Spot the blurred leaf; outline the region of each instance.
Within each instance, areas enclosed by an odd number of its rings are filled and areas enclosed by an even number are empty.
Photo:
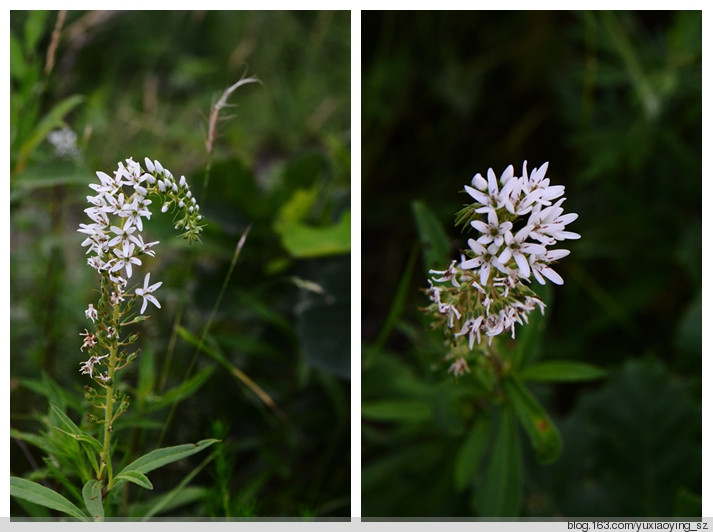
[[[312,210],[315,203],[319,196],[321,188],[320,184],[314,184],[310,189],[299,189],[295,190],[291,198],[282,205],[275,218],[274,225],[278,232],[282,233],[288,226],[305,220]]]
[[[149,508],[142,517],[142,521],[146,521],[155,515],[163,511],[170,504],[172,500],[180,495],[182,491],[186,489],[187,485],[215,456],[216,452],[213,452],[207,457],[187,475],[171,490],[162,497],[157,499],[154,505]]]
[[[562,451],[562,440],[558,430],[543,407],[518,379],[513,377],[505,377],[502,382],[507,396],[511,403],[513,409],[530,440],[539,461],[544,464],[551,463],[557,459]]]
[[[475,493],[475,501],[481,517],[514,517],[519,515],[522,501],[523,482],[522,461],[519,438],[516,423],[511,409],[506,406],[501,411],[499,427],[492,448],[492,452],[485,475],[485,479],[480,491]]]
[[[241,370],[230,363],[224,355],[212,346],[210,346],[193,335],[183,327],[177,329],[178,334],[187,341],[207,354],[222,365],[236,378],[244,384],[266,405],[281,419],[285,420],[286,416],[269,395],[246,374]]]
[[[10,428],[10,436],[29,443],[49,454],[53,454],[55,450],[51,440],[39,435],[32,433],[22,432],[12,428]]]
[[[414,246],[411,250],[406,266],[401,275],[401,278],[387,315],[379,334],[374,343],[366,353],[363,364],[368,367],[372,360],[373,356],[384,345],[397,321],[401,315],[411,287],[411,279],[417,256],[418,248]]]
[[[64,125],[64,117],[75,107],[83,101],[84,97],[80,95],[73,95],[55,105],[42,119],[33,130],[28,139],[24,141],[19,150],[17,162],[11,176],[15,176],[23,172],[30,156],[36,148],[47,136],[51,131]]]
[[[607,371],[592,364],[582,362],[561,360],[555,361],[549,361],[541,362],[530,365],[518,372],[517,376],[520,380],[525,381],[562,382],[596,380],[607,376]]]
[[[168,501],[164,502],[161,506],[159,512],[154,512],[154,514],[161,515],[180,507],[203,499],[206,495],[208,490],[204,487],[193,487],[189,486],[184,488]],[[152,508],[157,507],[160,503],[166,499],[166,494],[162,493],[147,501],[132,504],[130,508],[130,518],[142,517],[148,514]]]
[[[41,372],[41,380],[31,379],[20,379],[19,384],[47,398],[48,402],[57,405],[63,412],[69,406],[75,411],[79,412],[83,411],[80,401],[72,394],[65,391],[44,371]]]
[[[611,375],[602,388],[584,394],[566,421],[561,424],[566,444],[561,459],[550,466],[552,490],[561,511],[566,515],[621,517],[635,515],[662,517],[673,515],[676,495],[681,486],[695,493],[701,493],[701,415],[699,406],[694,403],[683,381],[677,376],[669,374],[660,362],[648,360],[630,360]]]
[[[538,311],[533,311],[528,316],[528,323],[517,329],[517,341],[510,356],[513,369],[516,370],[520,368],[529,361],[535,360],[540,356],[541,348],[541,341],[548,319],[546,311],[545,315]],[[547,305],[551,299],[552,288],[549,282],[545,285],[533,285],[532,289]]]
[[[350,240],[351,220],[350,211],[344,211],[336,224],[328,227],[317,227],[303,224],[298,222],[287,224],[277,229],[280,235],[283,247],[294,257],[299,258],[318,257],[349,253],[350,249]]]
[[[702,508],[702,497],[699,495],[692,492],[688,489],[684,487],[680,487],[677,491],[674,504],[674,511],[673,516],[680,519],[684,518],[693,519],[699,518],[703,515]]]
[[[156,383],[156,377],[154,355],[152,350],[149,345],[146,345],[138,359],[139,364],[138,369],[138,380],[136,388],[137,390],[136,394],[139,401],[144,401],[148,399],[154,391]]]
[[[488,417],[484,415],[479,415],[476,419],[467,437],[460,448],[455,463],[454,479],[456,490],[461,491],[470,483],[472,482],[479,465],[488,446],[490,433],[490,421]]]
[[[702,352],[702,325],[703,321],[702,312],[702,295],[699,293],[689,304],[680,318],[676,332],[675,342],[677,347],[694,362],[696,366],[700,364],[700,356]]]
[[[31,10],[28,13],[24,28],[24,32],[25,44],[28,54],[35,52],[35,49],[40,39],[43,35],[45,28],[48,12],[44,10]]]
[[[148,403],[147,407],[149,411],[159,410],[190,397],[195,394],[212,374],[215,368],[214,366],[207,366],[197,373],[188,379],[184,380],[181,384],[165,392],[153,401]]]
[[[432,417],[433,413],[431,405],[420,401],[412,400],[381,400],[383,401],[362,402],[361,414],[363,418],[378,421],[419,422],[427,421]]]
[[[450,247],[447,236],[442,224],[424,202],[420,201],[412,201],[411,206],[424,256],[424,264],[427,271],[431,269],[442,270],[448,267],[450,263],[449,256]]]
[[[130,482],[135,484],[146,489],[152,490],[153,486],[149,479],[142,473],[136,470],[131,470],[123,469],[122,472],[115,476],[115,482],[120,480]]]
[[[24,55],[21,44],[12,32],[10,32],[10,72],[12,77],[20,81],[24,78],[27,68]]]
[[[19,498],[59,511],[83,521],[89,520],[84,513],[72,503],[60,494],[35,482],[21,478],[11,476],[10,483],[10,492],[11,496]]]
[[[82,491],[82,495],[88,512],[95,522],[103,521],[104,517],[104,513],[102,493],[102,485],[100,481],[96,479],[91,479],[85,483]]]

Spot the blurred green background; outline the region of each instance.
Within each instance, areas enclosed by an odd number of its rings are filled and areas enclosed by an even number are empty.
[[[565,211],[580,214],[570,228],[583,237],[564,246],[573,252],[557,268],[566,282],[546,292],[546,326],[534,353],[539,360],[566,359],[596,364],[609,370],[608,378],[592,383],[532,386],[563,434],[564,454],[551,466],[538,465],[529,446],[523,445],[520,516],[628,517],[701,515],[701,12],[545,12],[362,13],[362,340],[362,508],[364,516],[486,516],[484,474],[492,449],[466,479],[460,473],[469,449],[475,406],[469,400],[467,375],[456,382],[447,372],[446,351],[417,308],[425,305],[426,268],[414,215],[424,204],[445,227],[451,245],[441,269],[465,247],[467,236],[453,227],[454,215],[467,200],[459,193],[475,173],[493,167],[498,175],[511,163],[518,173],[526,159],[530,169],[548,161],[551,183],[566,185]]]
[[[140,329],[141,358],[124,378],[134,402],[117,427],[117,458],[130,448],[134,458],[157,447],[222,437],[218,453],[200,472],[183,496],[164,509],[167,515],[193,517],[309,516],[340,517],[350,516],[349,343],[350,287],[350,12],[76,12],[15,12],[11,12],[11,205],[11,428],[25,433],[41,430],[48,398],[64,402],[73,420],[83,419],[82,386],[90,382],[79,374],[81,333],[88,324],[83,311],[96,297],[97,276],[86,263],[77,224],[88,221],[83,211],[96,171],[113,172],[121,159],[157,159],[177,177],[184,173],[198,198],[206,224],[201,243],[189,247],[171,228],[170,217],[156,212],[145,229],[147,241],[160,240],[155,259],[145,261],[155,281],[164,282],[157,295],[162,305]],[[262,81],[234,91],[222,116],[208,180],[205,140],[211,105],[240,77],[253,75]],[[49,469],[41,450],[14,437],[11,450],[11,473],[42,480]],[[210,354],[200,353],[189,373],[197,339],[206,325],[226,277],[239,239],[248,226],[252,228],[207,335]],[[153,472],[154,494],[170,490],[203,458]],[[46,137],[64,126],[77,133],[77,148],[61,155]],[[131,488],[137,515],[153,494]],[[13,502],[13,516],[37,512],[39,507]]]

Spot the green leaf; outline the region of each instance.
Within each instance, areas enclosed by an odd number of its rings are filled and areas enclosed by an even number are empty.
[[[154,359],[155,358],[151,349],[147,346],[143,351],[138,360],[139,364],[137,391],[136,395],[139,401],[144,401],[151,397],[156,384],[156,376]]]
[[[275,229],[280,233],[290,225],[303,221],[307,218],[319,196],[321,189],[320,184],[314,184],[311,188],[305,189],[301,188],[294,191],[292,195],[282,206],[278,212],[274,223]]]
[[[527,367],[518,373],[518,377],[523,381],[565,382],[593,380],[602,378],[607,375],[607,371],[594,365],[586,363],[574,361],[547,361],[533,364]]]
[[[363,418],[379,421],[390,421],[413,422],[427,421],[434,415],[430,405],[421,401],[395,399],[397,400],[386,400],[363,403],[361,411]]]
[[[22,432],[12,428],[10,430],[10,436],[29,443],[35,446],[49,454],[55,454],[56,452],[52,441],[46,438],[37,434]]]
[[[28,12],[28,14],[24,28],[24,36],[26,49],[29,55],[33,52],[44,32],[45,26],[45,22],[47,18],[48,12],[44,10],[33,10]]]
[[[178,386],[167,391],[153,402],[149,404],[148,410],[152,411],[160,409],[181,401],[191,396],[200,389],[200,388],[211,375],[216,367],[208,366],[189,379],[184,381]]]
[[[102,493],[102,482],[96,479],[91,479],[85,483],[82,491],[82,495],[88,512],[95,522],[104,520],[104,513]]]
[[[60,431],[74,438],[79,441],[87,443],[92,447],[99,452],[103,451],[101,443],[88,433],[80,429],[60,408],[53,404],[49,404],[51,409],[64,426],[66,430],[62,430],[61,428],[57,427]]]
[[[540,353],[541,345],[541,338],[545,328],[548,314],[543,315],[538,311],[534,311],[529,314],[528,323],[523,326],[518,328],[517,335],[517,341],[511,356],[512,366],[515,371],[520,368],[528,361],[537,359]],[[548,305],[551,300],[551,294],[552,290],[550,282],[544,286],[535,284],[531,287],[536,294]],[[547,312],[551,312],[550,308]]]
[[[75,107],[83,101],[84,97],[80,95],[74,95],[63,100],[53,107],[34,129],[27,140],[23,143],[19,150],[16,166],[13,170],[13,176],[23,171],[30,156],[36,148],[47,136],[51,131],[64,125],[64,117]]]
[[[351,248],[350,244],[351,228],[351,216],[350,211],[344,211],[336,224],[325,227],[315,227],[298,222],[282,226],[278,230],[284,248],[294,257],[299,258],[318,257],[349,253]]]
[[[109,488],[112,489],[129,479],[121,478],[124,473],[128,471],[134,471],[145,474],[149,472],[165,465],[188,457],[204,450],[220,440],[216,439],[206,439],[194,444],[186,444],[159,449],[150,452],[134,461],[128,465],[115,477],[114,482]]]
[[[120,474],[115,477],[115,480],[122,480],[134,483],[144,488],[152,490],[153,486],[149,479],[142,473],[138,471],[134,470],[128,470],[124,469]]]
[[[170,491],[161,498],[156,501],[154,505],[147,509],[142,520],[146,521],[155,515],[164,511],[168,505],[186,489],[188,484],[215,456],[217,451],[214,451],[197,466],[177,485]]]
[[[38,483],[23,478],[11,476],[10,483],[10,492],[11,496],[18,498],[59,511],[83,521],[88,521],[87,516],[77,507],[63,496],[56,492]]]
[[[540,462],[545,464],[554,462],[562,452],[562,440],[558,430],[543,407],[537,400],[525,387],[520,381],[512,377],[505,377],[503,381],[503,386],[515,413],[528,436]]]
[[[450,248],[448,238],[442,224],[424,202],[420,201],[413,201],[411,205],[420,241],[423,247],[424,259],[425,266],[427,271],[431,269],[445,269],[450,262],[449,258],[449,250]]]
[[[417,256],[418,247],[413,246],[406,266],[403,271],[396,293],[392,302],[387,316],[377,338],[364,357],[363,365],[367,368],[370,364],[374,355],[381,349],[388,338],[403,310],[406,301],[412,288],[410,283]]]
[[[187,486],[168,500],[168,494],[162,493],[150,499],[145,502],[135,503],[131,505],[129,517],[146,517],[150,511],[152,515],[161,515],[187,504],[202,500],[207,496],[208,491],[205,487]]]
[[[27,65],[25,59],[21,43],[11,31],[10,36],[10,70],[11,76],[18,80],[22,80],[24,77],[27,69]]]
[[[519,515],[522,499],[523,484],[522,461],[519,436],[512,410],[506,406],[502,411],[498,431],[494,441],[492,453],[485,476],[485,481],[480,490],[475,493],[476,501],[481,517],[513,517]]]
[[[477,471],[478,466],[488,445],[490,429],[490,421],[488,417],[484,416],[479,416],[473,425],[467,437],[459,450],[455,463],[454,480],[456,489],[461,492],[473,478]]]

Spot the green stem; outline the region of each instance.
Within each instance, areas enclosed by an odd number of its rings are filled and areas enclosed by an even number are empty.
[[[118,305],[114,307],[112,319],[112,326],[114,330],[114,336],[111,343],[109,355],[108,372],[109,381],[105,387],[106,397],[104,426],[103,447],[100,457],[101,466],[97,477],[100,481],[106,479],[108,480],[103,484],[107,487],[106,492],[110,488],[113,479],[113,475],[110,452],[111,442],[111,436],[113,429],[113,423],[115,419],[114,412],[114,386],[115,370],[117,362],[118,341],[119,333],[118,329],[119,315],[119,308]]]

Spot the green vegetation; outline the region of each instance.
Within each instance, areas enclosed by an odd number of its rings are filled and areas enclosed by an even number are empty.
[[[178,177],[184,173],[200,202],[204,226],[200,244],[190,245],[174,235],[170,215],[156,209],[143,230],[159,243],[155,259],[147,258],[162,306],[149,320],[130,326],[141,332],[141,355],[120,382],[132,403],[113,429],[114,470],[124,483],[104,506],[105,517],[193,517],[209,519],[267,516],[345,517],[350,515],[349,407],[350,207],[350,17],[349,12],[32,12],[11,12],[11,470],[13,477],[12,515],[54,518],[97,516],[96,485],[89,479],[92,466],[81,449],[97,442],[82,389],[89,379],[78,372],[84,356],[80,334],[89,323],[83,312],[97,296],[98,276],[86,263],[79,224],[86,223],[86,197],[97,170],[112,173],[118,161],[158,159]],[[128,468],[137,457],[203,440],[213,445],[196,456],[172,453],[173,461]],[[211,107],[228,87],[247,75],[262,81],[237,88],[221,113],[211,154],[207,153]],[[76,134],[76,143],[55,148],[48,135],[65,127]],[[235,247],[248,232],[239,255]]]

